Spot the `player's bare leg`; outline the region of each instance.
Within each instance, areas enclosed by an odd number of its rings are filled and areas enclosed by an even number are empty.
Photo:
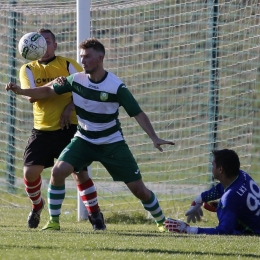
[[[156,222],[160,232],[164,232],[167,231],[163,224],[165,220],[165,216],[164,215],[157,199],[154,193],[145,186],[142,180],[138,180],[138,181],[131,182],[126,184],[133,194],[139,199],[140,199],[143,206],[148,212],[152,215]]]
[[[136,197],[142,201],[145,201],[150,199],[151,197],[151,192],[144,184],[142,180],[138,180],[138,181],[131,182],[126,184],[130,190]]]

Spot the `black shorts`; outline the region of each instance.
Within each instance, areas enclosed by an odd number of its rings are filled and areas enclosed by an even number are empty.
[[[45,168],[52,167],[54,164],[54,160],[57,159],[62,151],[70,142],[77,130],[77,125],[70,125],[68,129],[59,130],[53,131],[44,131],[32,129],[32,133],[27,143],[24,154],[24,166],[37,165],[41,165]]]

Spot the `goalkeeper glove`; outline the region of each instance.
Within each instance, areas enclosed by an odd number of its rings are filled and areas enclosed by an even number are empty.
[[[176,220],[171,218],[167,218],[164,223],[166,228],[170,231],[168,232],[180,233],[197,234],[198,232],[198,228],[196,227],[192,227],[188,224],[180,220]]]
[[[203,212],[201,208],[202,204],[203,204],[201,195],[198,195],[192,203],[189,209],[185,214],[186,217],[187,215],[187,222],[190,223],[191,219],[193,223],[196,223],[196,221],[201,221],[201,217],[203,216]]]

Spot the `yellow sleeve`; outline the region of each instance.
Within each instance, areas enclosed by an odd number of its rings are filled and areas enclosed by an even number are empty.
[[[73,66],[78,72],[82,72],[83,70],[82,66],[79,64],[78,63],[78,62],[73,59],[69,58],[66,58]]]
[[[20,69],[19,73],[19,77],[22,90],[23,89],[29,89],[31,85],[35,83],[34,82],[30,82],[30,78],[29,80],[28,76],[26,72],[26,69],[28,69],[27,66],[27,64],[24,64]]]

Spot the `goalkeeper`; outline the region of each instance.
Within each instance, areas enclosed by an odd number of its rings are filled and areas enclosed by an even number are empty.
[[[211,201],[219,200],[216,210],[219,223],[217,227],[207,228],[193,227],[183,221],[171,219],[166,219],[165,224],[166,228],[171,232],[196,234],[223,235],[260,235],[260,188],[252,178],[245,172],[240,169],[240,162],[237,154],[232,150],[224,149],[222,150],[214,150],[213,153],[212,169],[213,177],[221,182],[214,187],[207,191],[203,192],[195,198],[186,214],[188,223],[192,220],[193,223],[200,221],[203,214],[201,207],[204,204]]]

